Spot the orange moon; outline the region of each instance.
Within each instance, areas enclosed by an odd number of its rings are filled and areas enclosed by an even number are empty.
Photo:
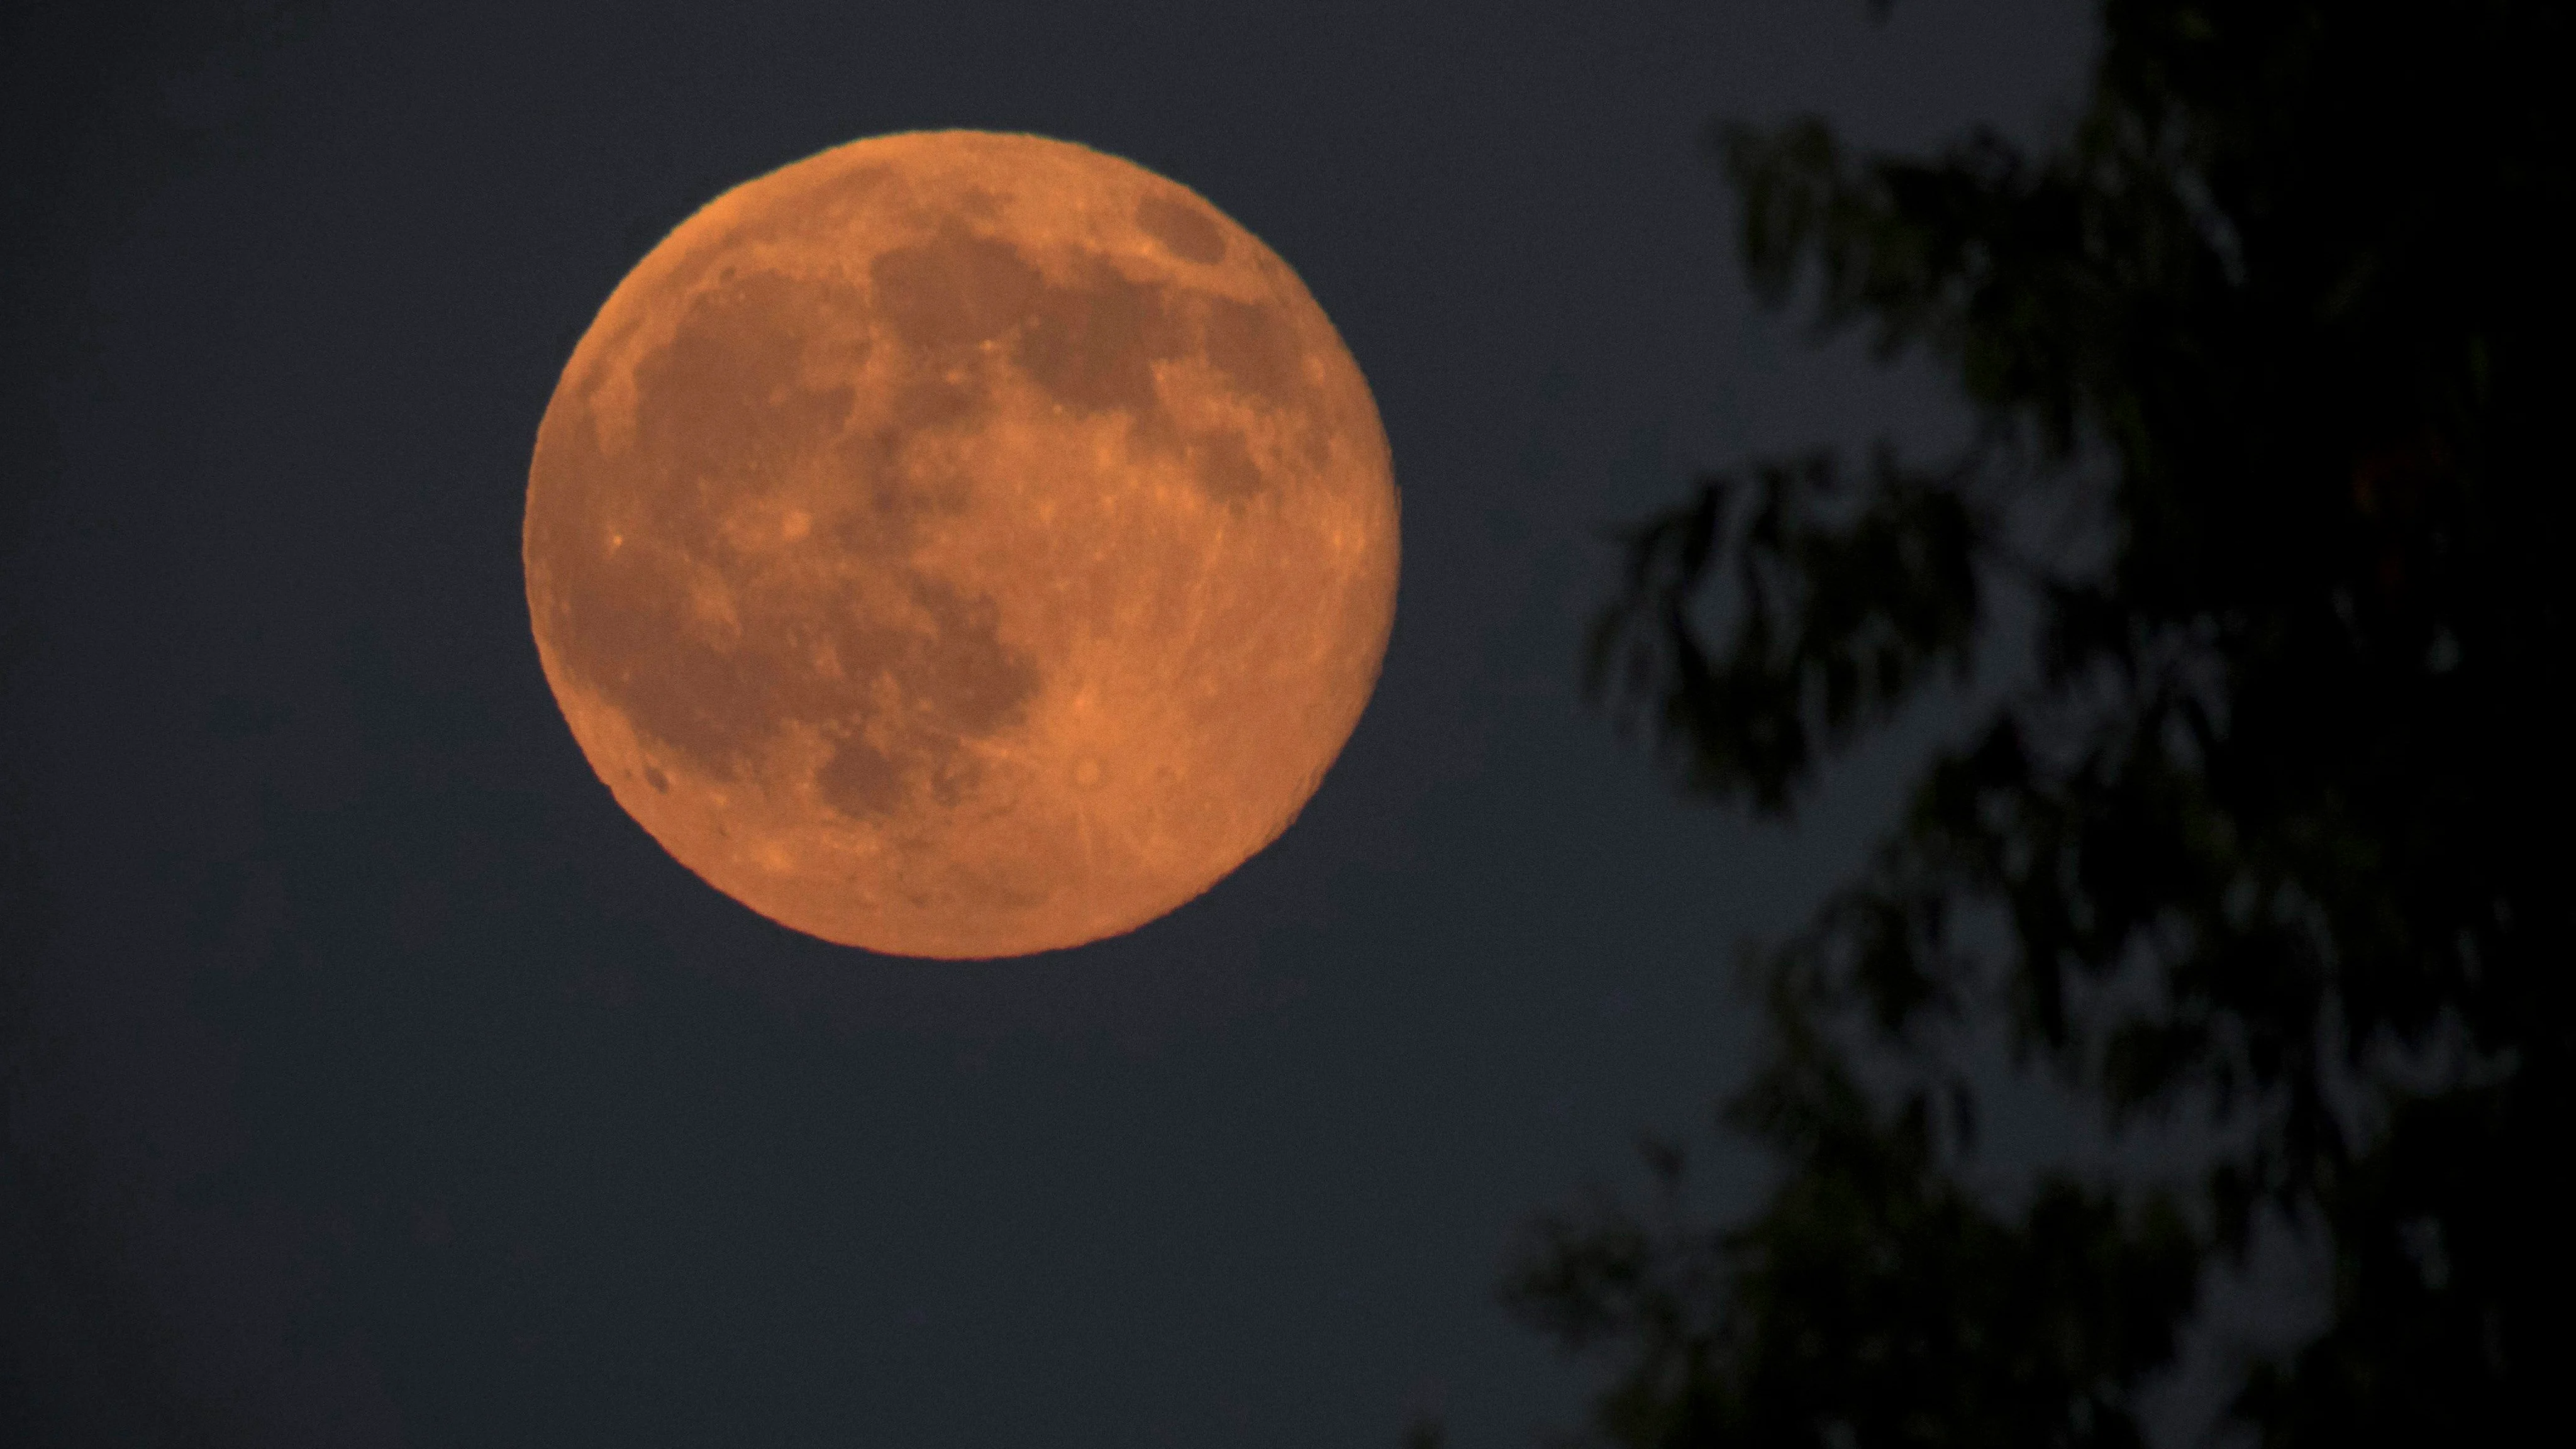
[[[678,227],[621,281],[577,346],[545,411],[531,466],[523,538],[526,591],[542,668],[581,749],[621,806],[679,861],[725,894],[780,924],[834,942],[914,957],[983,959],[1072,946],[1134,929],[1196,897],[1280,835],[1318,787],[1372,694],[1392,624],[1398,569],[1398,499],[1376,406],[1348,349],[1292,269],[1195,192],[1119,158],[1035,135],[939,132],[869,137],[736,186]]]

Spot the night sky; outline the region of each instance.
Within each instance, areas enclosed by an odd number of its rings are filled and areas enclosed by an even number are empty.
[[[1728,972],[1736,940],[1789,926],[1864,849],[1939,707],[1851,763],[1794,831],[1689,804],[1579,696],[1579,636],[1612,578],[1604,527],[1675,498],[1692,471],[1767,449],[1955,438],[1964,416],[1938,381],[1753,310],[1734,264],[1730,202],[1700,140],[1710,118],[1823,112],[1861,144],[1924,147],[1976,122],[2032,138],[2075,103],[2094,32],[2085,4],[1906,2],[1881,26],[1857,0],[1681,5],[756,4],[329,3],[227,27],[220,7],[14,6],[6,46],[6,757],[43,914],[6,934],[7,1141],[0,1169],[0,1439],[115,1445],[1392,1445],[1412,1414],[1442,1414],[1457,1445],[1523,1445],[1580,1421],[1586,1373],[1502,1314],[1494,1285],[1517,1226],[1593,1184],[1628,1184],[1635,1133],[1691,1134],[1744,1064],[1752,1027]],[[726,187],[844,139],[939,126],[1039,132],[1128,157],[1201,192],[1295,266],[1370,379],[1404,501],[1404,582],[1381,686],[1340,761],[1289,833],[1202,899],[1125,938],[1033,959],[960,965],[876,957],[791,934],[706,888],[622,814],[576,748],[537,665],[519,574],[520,515],[535,428],[570,349],[614,284],[668,229]],[[1758,1158],[1718,1159],[1711,1205],[1758,1186]]]

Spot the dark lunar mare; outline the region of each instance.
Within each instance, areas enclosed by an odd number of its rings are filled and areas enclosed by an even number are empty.
[[[1149,195],[1140,200],[1134,214],[1136,225],[1182,259],[1203,264],[1220,263],[1228,251],[1222,229],[1206,215],[1182,202],[1168,197]]]
[[[813,379],[857,376],[867,350],[827,324],[864,305],[856,290],[761,271],[728,276],[693,302],[672,342],[637,364],[636,430],[630,448],[605,455],[585,419],[567,419],[541,439],[539,468],[549,481],[531,515],[532,556],[561,563],[542,595],[554,615],[550,637],[572,677],[622,710],[636,729],[712,779],[742,779],[756,770],[783,728],[802,724],[839,743],[817,781],[833,806],[861,818],[891,812],[914,780],[953,801],[970,769],[956,742],[1007,727],[1039,686],[1035,664],[999,641],[995,605],[913,570],[905,559],[917,518],[964,506],[963,480],[917,477],[900,455],[906,434],[979,421],[981,389],[932,383],[905,390],[889,425],[854,437],[846,427],[855,403],[853,386]],[[731,501],[821,467],[850,480],[830,528],[765,554],[730,556],[717,528]],[[858,570],[899,582],[900,610],[867,605],[885,593],[841,586],[835,577]],[[693,599],[693,581],[719,581],[735,612],[727,624],[711,621]],[[608,547],[609,519],[633,515],[621,545]]]
[[[1129,421],[1131,446],[1140,453],[1184,456],[1213,501],[1238,503],[1284,483],[1258,469],[1239,433],[1224,429],[1184,430],[1164,407],[1155,382],[1154,365],[1196,356],[1205,360],[1235,394],[1268,413],[1296,421],[1306,461],[1320,464],[1328,438],[1305,414],[1301,372],[1305,344],[1279,308],[1155,280],[1135,280],[1097,254],[1079,257],[1071,282],[1053,283],[1010,242],[953,225],[928,239],[882,253],[870,267],[877,312],[928,373],[975,362],[977,348],[1001,340],[1025,376],[1054,400],[1084,414],[1123,413]],[[1222,251],[1223,239],[1212,221],[1150,197],[1139,213],[1153,215],[1175,253]],[[1191,220],[1208,228],[1204,236],[1187,229]]]
[[[908,556],[921,519],[970,507],[975,481],[925,464],[911,443],[986,425],[996,383],[991,343],[1043,394],[1084,416],[1123,415],[1133,453],[1179,458],[1209,500],[1235,509],[1280,496],[1295,479],[1260,463],[1238,429],[1183,427],[1158,394],[1155,364],[1200,357],[1243,399],[1287,426],[1302,462],[1320,464],[1329,445],[1326,421],[1309,415],[1300,392],[1303,339],[1279,309],[1125,274],[1099,255],[1079,257],[1070,281],[1053,282],[1010,242],[955,225],[873,259],[868,290],[723,264],[689,305],[672,340],[635,364],[635,429],[630,447],[607,454],[585,418],[551,419],[539,447],[542,488],[531,514],[532,556],[562,563],[543,591],[555,645],[573,678],[620,708],[635,728],[711,779],[748,778],[787,727],[804,726],[835,744],[815,783],[832,807],[861,820],[896,814],[915,785],[952,804],[970,787],[975,764],[957,746],[1011,726],[1040,686],[1037,664],[999,640],[997,606],[913,569]],[[745,553],[729,550],[718,527],[733,502],[818,473],[847,482],[809,538]],[[1139,208],[1179,256],[1223,256],[1222,231],[1173,202]],[[901,348],[897,388],[866,427],[854,385],[875,345]],[[697,595],[712,586],[732,607],[729,621],[710,618]],[[883,326],[876,344],[842,323],[871,313]],[[901,584],[892,591],[851,586],[861,574]],[[632,517],[616,547],[609,520]]]

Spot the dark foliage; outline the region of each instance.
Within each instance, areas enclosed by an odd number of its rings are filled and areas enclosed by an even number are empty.
[[[1624,1356],[1597,1428],[1625,1445],[2133,1443],[2138,1397],[2195,1313],[2202,1275],[2233,1270],[2266,1223],[2309,1236],[2333,1267],[2324,1330],[2292,1355],[2248,1365],[2232,1411],[2267,1445],[2484,1442],[2535,1418],[2571,1260],[2553,1169],[2570,1122],[2571,780],[2570,396],[2571,8],[2500,0],[2419,6],[2111,1],[2089,102],[2063,143],[2035,156],[1980,134],[1929,160],[1849,157],[1821,122],[1716,137],[1742,202],[1744,260],[1763,295],[1947,367],[1985,421],[1963,455],[1926,469],[1883,456],[1857,486],[1826,455],[1726,472],[1632,534],[1628,585],[1595,634],[1595,685],[1673,753],[1689,789],[1788,814],[1831,753],[1941,679],[1993,679],[1978,727],[1926,766],[1900,830],[1809,928],[1761,960],[1777,1023],[1772,1059],[1729,1115],[1784,1157],[1787,1175],[1750,1222],[1715,1234],[1627,1210],[1549,1224],[1512,1283],[1513,1302],[1568,1343]],[[2021,1053],[2124,1126],[2179,1115],[2207,1124],[2208,1166],[2168,1200],[2143,1185],[2048,1177],[2018,1212],[1994,1209],[1962,1185],[1974,1099],[1941,1043],[1998,1018]],[[2001,598],[2021,593],[2039,618],[2035,660],[1978,659]],[[1838,1041],[1895,1070],[1894,1093],[1862,1092]]]
[[[1653,1213],[1598,1223],[1551,1221],[1512,1290],[1531,1317],[1571,1345],[1635,1338],[1635,1363],[1601,1405],[1601,1428],[1631,1444],[1769,1443],[2137,1445],[2140,1434],[2122,1399],[2123,1386],[2170,1355],[2174,1322],[2194,1297],[2194,1238],[2174,1204],[2156,1196],[2131,1207],[2062,1175],[2046,1178],[2017,1217],[1996,1214],[1941,1170],[1924,1102],[1882,1115],[1795,1010],[1782,1012],[1774,1061],[1731,1106],[1733,1124],[1770,1142],[1795,1164],[1760,1217],[1727,1232],[1694,1231],[1680,1205],[1681,1155],[1669,1148],[1649,1149],[1660,1193]]]

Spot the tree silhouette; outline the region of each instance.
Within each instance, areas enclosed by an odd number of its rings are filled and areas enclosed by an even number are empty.
[[[1593,686],[1616,713],[1646,727],[1690,790],[1790,815],[1829,758],[1939,681],[1974,682],[1975,728],[1924,766],[1899,828],[1805,929],[1752,963],[1773,1024],[1767,1058],[1725,1115],[1780,1155],[1785,1174],[1748,1221],[1712,1229],[1681,1211],[1679,1154],[1655,1148],[1653,1201],[1543,1220],[1506,1291],[1529,1320],[1616,1365],[1594,1428],[1624,1445],[2120,1445],[2140,1442],[2140,1394],[2268,1225],[2306,1237],[2332,1266],[2322,1328],[2293,1352],[2244,1364],[2229,1415],[2268,1446],[2483,1441],[2537,1422],[2571,1256],[2553,1169],[2570,1135],[2571,803],[2570,418],[2571,7],[2514,0],[2415,6],[2110,0],[2088,101],[2062,141],[2035,155],[1981,132],[1928,159],[1851,156],[1820,121],[1714,136],[1742,204],[1742,256],[1761,296],[1946,367],[1981,418],[1970,446],[1929,466],[1881,453],[1859,470],[1826,453],[1724,471],[1628,535],[1626,584],[1595,632]],[[1998,1022],[2021,1060],[2098,1105],[2115,1133],[2171,1118],[2199,1124],[2204,1166],[2167,1184],[2054,1171],[2017,1205],[1969,1190],[1976,1101],[1957,1043]],[[1993,619],[2015,597],[2038,621],[2031,658],[1998,658]]]

